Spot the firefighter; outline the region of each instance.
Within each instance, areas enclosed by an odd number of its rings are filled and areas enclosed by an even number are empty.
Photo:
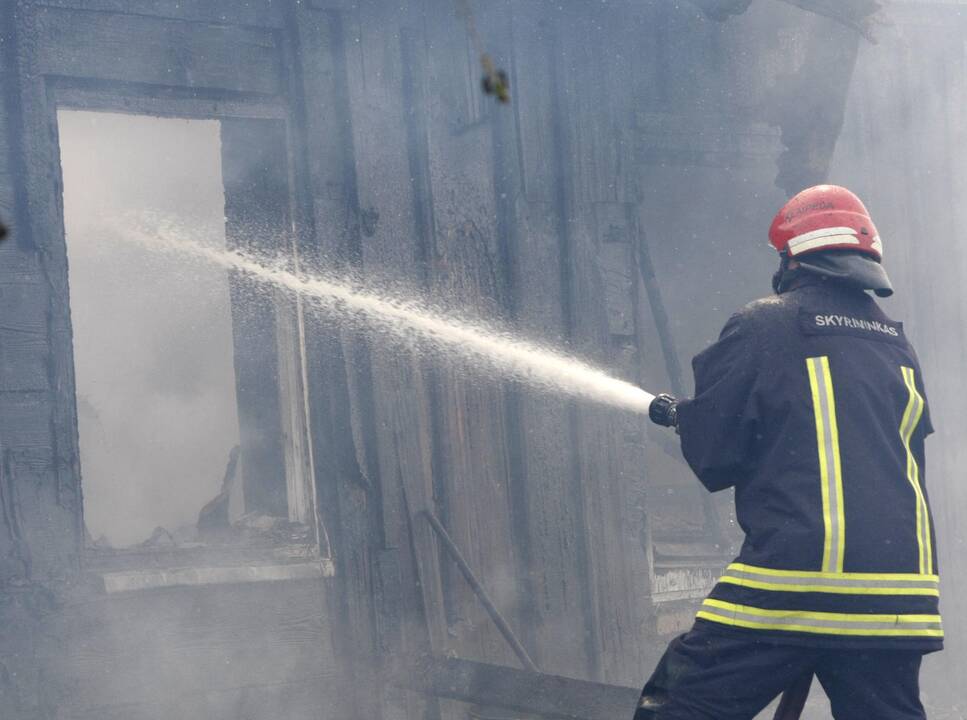
[[[836,720],[912,720],[926,718],[919,697],[918,678],[922,654],[942,649],[936,542],[925,483],[924,440],[932,431],[921,368],[902,324],[887,317],[867,290],[883,298],[894,292],[882,264],[882,242],[863,203],[846,188],[824,184],[799,193],[780,210],[770,228],[770,241],[781,257],[773,282],[775,296],[751,303],[730,318],[717,341],[694,359],[695,397],[681,400],[662,394],[651,404],[652,421],[678,430],[685,459],[711,493],[734,487],[737,520],[746,535],[742,549],[701,606],[691,631],[673,640],[643,692],[637,718],[663,720],[736,720],[753,718],[779,694],[815,673],[829,698]]]

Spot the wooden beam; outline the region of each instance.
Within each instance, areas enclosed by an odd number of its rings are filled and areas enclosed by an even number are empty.
[[[262,565],[245,565],[241,566],[159,569],[110,572],[100,575],[99,579],[104,591],[109,594],[150,590],[172,587],[199,586],[299,580],[317,580],[334,575],[334,564],[326,558],[310,562],[290,564]]]
[[[612,720],[633,715],[640,696],[638,689],[544,674],[502,666],[461,659],[426,656],[410,664],[411,671],[406,676],[396,679],[397,684],[431,695],[516,712],[534,714],[549,720]]]
[[[283,92],[281,57],[275,32],[269,29],[191,22],[125,14],[90,12],[38,6],[34,12],[34,26],[27,35],[30,46],[36,48],[33,71],[38,75],[54,75],[166,86],[209,88],[271,95]]]
[[[202,2],[186,2],[182,0],[39,0],[38,5],[89,11],[101,11],[132,15],[163,17],[193,21],[248,26],[282,28],[282,4],[271,0],[206,0]]]
[[[438,518],[429,511],[424,511],[423,515],[437,534],[444,548],[459,568],[465,579],[470,586],[490,617],[521,662],[529,670],[535,672],[541,672],[529,655],[472,570]]]

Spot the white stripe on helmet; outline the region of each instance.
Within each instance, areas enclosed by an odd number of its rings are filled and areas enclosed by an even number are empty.
[[[846,227],[831,227],[812,231],[798,236],[791,239],[788,244],[789,253],[794,256],[803,252],[834,245],[859,245],[860,241],[854,229]]]

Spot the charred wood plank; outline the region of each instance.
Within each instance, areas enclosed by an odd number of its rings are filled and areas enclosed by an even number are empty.
[[[182,0],[40,0],[39,5],[90,11],[102,11],[133,15],[166,17],[194,21],[246,26],[282,28],[282,4],[271,0],[246,0],[242,3],[235,0],[206,0],[202,2],[187,3]]]
[[[505,319],[506,281],[498,235],[498,199],[493,176],[494,143],[491,114],[496,110],[479,91],[477,62],[464,24],[454,12],[452,3],[430,2],[419,24],[422,30],[421,51],[412,54],[421,57],[427,83],[414,79],[423,92],[412,97],[412,110],[418,114],[425,141],[426,197],[418,198],[430,230],[425,247],[428,296],[445,307],[458,306],[477,316]],[[433,442],[432,468],[434,508],[479,574],[492,579],[494,594],[513,597],[519,592],[506,569],[516,567],[517,549],[514,544],[510,512],[494,512],[482,517],[476,507],[509,508],[510,447],[506,389],[497,379],[470,378],[459,364],[443,363],[429,367]],[[439,564],[450,646],[457,653],[510,662],[513,656],[494,626],[485,620],[476,598],[448,563]]]
[[[430,242],[430,204],[432,200],[426,166],[424,109],[421,103],[425,79],[422,42],[408,25],[407,8],[389,8],[378,0],[367,0],[345,16],[347,35],[359,40],[347,46],[345,55],[347,112],[353,119],[346,136],[350,137],[355,195],[353,208],[358,260],[365,272],[393,278],[419,293],[425,286],[427,248]],[[393,548],[395,568],[381,583],[380,647],[386,652],[423,652],[444,647],[447,632],[431,528],[414,520],[415,510],[433,505],[433,414],[430,407],[431,385],[421,360],[408,353],[385,352],[377,345],[370,346],[371,382],[355,384],[355,401],[368,407],[372,465],[366,472],[379,485],[382,528],[385,546]]]
[[[409,674],[396,680],[406,687],[438,697],[518,712],[535,714],[550,720],[612,720],[633,715],[640,693],[638,689],[544,674],[502,666],[461,659],[426,656],[413,663]]]
[[[166,86],[205,88],[265,94],[281,94],[283,90],[281,54],[275,34],[271,29],[208,24],[122,14],[79,11],[39,6],[35,11],[35,27],[31,45],[37,48],[34,71],[40,75],[57,75]]]
[[[550,672],[583,675],[591,665],[584,633],[573,631],[587,624],[587,605],[583,585],[573,579],[586,575],[578,549],[586,545],[571,430],[571,405],[568,400],[517,387],[511,397],[512,426],[516,427],[512,445],[512,506],[514,539],[519,555],[518,583],[521,590],[521,632],[540,667]],[[532,43],[527,38],[556,36],[557,24],[548,24],[539,7],[524,3],[515,5],[512,25],[505,35],[513,46],[514,66],[528,69],[514,74],[511,82],[517,89],[512,107],[513,135],[505,127],[500,142],[514,150],[513,162],[503,161],[513,172],[502,175],[501,189],[514,203],[510,224],[514,240],[508,232],[504,256],[511,285],[511,300],[516,328],[525,335],[553,339],[568,336],[567,296],[564,268],[568,260],[562,239],[569,232],[561,197],[563,163],[558,156],[563,119],[555,86],[556,60],[547,43]]]
[[[581,27],[579,14],[563,14],[556,28],[552,82],[560,123],[556,139],[558,168],[558,201],[564,228],[561,242],[563,303],[570,350],[625,379],[637,377],[637,278],[615,264],[631,266],[632,241],[636,231],[635,182],[622,158],[622,137],[612,126],[594,119],[604,113],[611,117],[629,117],[635,104],[613,84],[596,82],[590,68],[614,68],[613,59],[600,50],[625,32],[617,15],[590,28]],[[634,683],[647,660],[644,636],[626,630],[643,625],[650,609],[641,592],[641,578],[648,577],[647,558],[638,537],[642,514],[635,510],[645,464],[640,439],[642,426],[639,418],[586,404],[573,404],[570,409],[573,482],[582,541],[572,546],[579,572],[585,651],[589,660],[588,671],[565,674],[599,679],[606,677]]]
[[[373,451],[371,399],[360,385],[357,358],[369,368],[369,356],[360,353],[358,339],[320,313],[306,314],[307,362],[310,376],[317,379],[308,387],[320,508],[332,538],[337,576],[341,579],[333,596],[334,650],[341,659],[345,681],[336,695],[343,717],[385,718],[381,694],[357,679],[383,664],[385,653],[403,631],[400,622],[384,613],[403,581],[400,559],[406,553],[392,552],[397,536],[388,539],[382,512],[381,460]],[[303,127],[306,162],[301,171],[311,195],[302,199],[304,231],[300,237],[300,264],[309,271],[323,267],[343,269],[360,263],[360,234],[356,220],[359,201],[355,147],[356,115],[351,98],[354,86],[348,61],[353,27],[342,13],[319,12],[304,4],[289,4],[286,37],[300,57],[291,92],[303,98],[299,122]],[[358,403],[367,408],[365,422],[359,422]]]

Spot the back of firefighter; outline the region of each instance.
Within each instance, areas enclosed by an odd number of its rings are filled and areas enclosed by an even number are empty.
[[[912,720],[924,718],[918,683],[921,655],[943,648],[936,544],[925,482],[924,439],[932,430],[921,368],[902,325],[886,316],[868,291],[884,297],[893,291],[882,265],[882,243],[862,201],[844,188],[826,185],[807,189],[788,202],[773,222],[769,239],[782,258],[773,282],[776,296],[752,303],[729,319],[718,341],[694,359],[695,398],[680,401],[663,394],[652,404],[652,420],[678,429],[685,458],[709,491],[735,488],[736,517],[746,536],[739,557],[730,564],[698,612],[693,630],[673,641],[644,691],[638,717],[662,720],[736,720],[752,718],[779,694],[814,673],[829,697],[836,720]]]

